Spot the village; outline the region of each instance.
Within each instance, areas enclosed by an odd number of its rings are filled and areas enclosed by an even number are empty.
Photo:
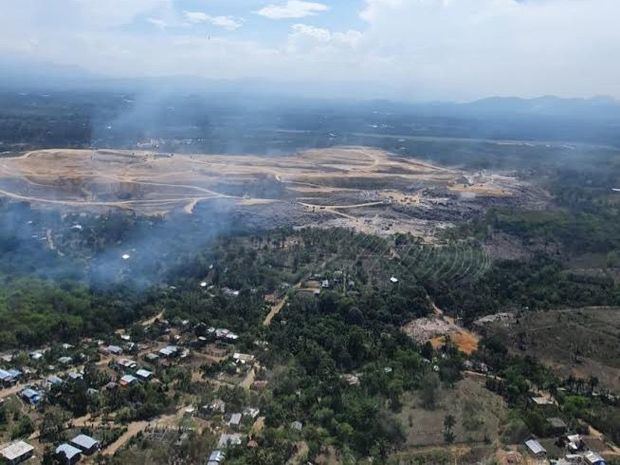
[[[4,353],[1,358],[0,381],[0,401],[3,408],[12,413],[15,424],[28,425],[24,430],[11,431],[9,436],[20,438],[0,446],[0,454],[8,464],[18,464],[34,457],[44,460],[48,455],[61,464],[90,463],[97,456],[111,456],[138,434],[159,435],[168,431],[181,436],[183,431],[208,429],[218,436],[217,446],[210,455],[208,465],[223,463],[226,447],[243,444],[252,447],[252,435],[260,430],[263,420],[255,404],[268,382],[260,377],[262,370],[254,355],[234,351],[239,336],[228,329],[209,327],[203,323],[192,325],[186,320],[174,324],[164,319],[155,318],[143,323],[144,336],[139,343],[124,331],[117,332],[108,341],[85,339],[78,345],[62,344],[24,353]],[[184,375],[202,381],[205,366],[216,366],[213,375],[203,377],[211,388],[198,395],[190,395],[179,388]],[[246,405],[230,404],[216,397],[219,389],[232,389],[236,388],[246,390],[251,401]],[[74,411],[83,411],[83,415],[62,420],[50,427],[54,430],[50,435],[46,413],[57,405]],[[149,395],[157,399],[149,404]],[[301,425],[295,424],[290,427],[301,429]],[[257,341],[257,351],[262,345]],[[126,411],[131,405],[132,413]]]
[[[75,345],[64,343],[26,352],[3,353],[0,358],[0,401],[6,415],[11,411],[13,429],[3,432],[0,456],[11,465],[28,461],[73,465],[77,463],[95,463],[97,457],[110,457],[140,435],[163,439],[168,434],[182,442],[188,431],[210,431],[218,440],[205,463],[215,465],[224,464],[229,447],[259,447],[254,437],[260,433],[265,420],[258,405],[269,384],[267,370],[258,362],[257,355],[267,350],[266,341],[253,341],[253,353],[237,352],[240,336],[225,328],[214,328],[204,322],[168,321],[163,312],[130,329],[116,331],[108,340],[87,338]],[[542,438],[531,436],[521,443],[497,451],[498,462],[507,465],[527,464],[532,465],[603,465],[607,463],[600,452],[618,456],[620,450],[590,426],[574,432],[563,419],[553,395],[532,388],[529,407],[546,418],[551,436]],[[461,350],[474,355],[464,363],[465,377],[477,380],[500,380],[486,364],[476,359],[474,351],[465,346]],[[317,296],[332,283],[318,275],[293,287],[294,292]],[[286,295],[265,295],[270,310],[262,325],[267,325],[285,307]],[[451,329],[440,339],[436,332],[424,333],[437,349],[438,339],[446,343],[458,328],[450,319]],[[346,374],[341,377],[346,384],[353,386],[365,382],[360,374]],[[205,388],[199,393],[183,387],[193,381],[204,382]],[[49,411],[57,411],[57,405],[75,415],[69,418],[55,417]],[[304,426],[299,420],[288,425],[291,430],[301,432]],[[445,317],[438,312],[433,318],[442,321]]]

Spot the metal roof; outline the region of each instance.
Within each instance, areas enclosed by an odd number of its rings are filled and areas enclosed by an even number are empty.
[[[32,452],[34,449],[31,445],[23,441],[16,441],[8,446],[1,450],[0,453],[6,460],[12,461],[27,454]]]
[[[71,440],[71,444],[72,444],[84,450],[89,450],[98,445],[99,445],[99,441],[89,436],[84,434],[80,434]]]
[[[525,445],[529,448],[532,453],[536,455],[541,454],[546,454],[546,449],[537,441],[533,439],[532,439],[525,441]]]
[[[60,445],[55,449],[56,454],[64,453],[68,460],[72,459],[76,456],[81,454],[81,450],[69,444],[65,443],[64,443]]]

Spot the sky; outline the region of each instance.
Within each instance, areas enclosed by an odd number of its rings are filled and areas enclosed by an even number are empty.
[[[361,89],[371,97],[385,94],[409,100],[465,100],[497,95],[528,97],[554,95],[576,97],[607,95],[620,98],[620,0],[177,0],[0,0],[0,57],[18,57],[38,63],[77,66],[93,73],[115,78],[132,78],[174,76],[192,76],[208,79],[261,79],[283,83],[298,82],[307,86],[340,83],[340,88]]]

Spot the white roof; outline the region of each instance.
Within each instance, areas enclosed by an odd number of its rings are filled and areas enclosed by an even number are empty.
[[[532,453],[536,455],[543,453],[544,454],[546,453],[546,449],[537,441],[533,439],[525,441],[525,445],[529,448]]]
[[[56,454],[62,453],[70,460],[77,455],[81,454],[81,450],[69,444],[65,443],[64,443],[60,445],[55,449]]]
[[[136,375],[143,378],[147,378],[151,376],[152,374],[152,372],[145,369],[140,369],[136,371]]]
[[[31,445],[23,441],[16,441],[8,446],[1,450],[0,453],[4,458],[10,461],[14,460],[33,451],[34,449]]]
[[[240,413],[233,413],[229,421],[229,424],[238,424],[241,422],[242,414]]]
[[[242,437],[241,434],[236,433],[234,434],[222,434],[218,442],[218,447],[222,448],[223,447],[229,446],[240,445],[242,441]]]
[[[603,458],[600,455],[593,451],[588,451],[584,453],[584,457],[588,463],[593,464],[595,464],[601,462],[605,462]]]
[[[83,449],[87,450],[99,444],[99,441],[91,437],[84,434],[80,434],[71,440],[71,443]]]

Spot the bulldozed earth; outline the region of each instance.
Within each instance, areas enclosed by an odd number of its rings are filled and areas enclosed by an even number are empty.
[[[34,151],[0,160],[0,196],[29,203],[35,207],[98,211],[121,208],[143,215],[164,215],[174,211],[194,212],[198,204],[209,202],[225,203],[231,208],[254,213],[267,224],[288,223],[295,226],[344,227],[371,234],[411,233],[417,236],[432,238],[436,233],[493,205],[517,204],[541,207],[545,201],[544,192],[513,176],[486,172],[469,172],[396,156],[381,150],[365,147],[339,147],[304,151],[286,156],[181,155],[139,151],[54,149]]]

